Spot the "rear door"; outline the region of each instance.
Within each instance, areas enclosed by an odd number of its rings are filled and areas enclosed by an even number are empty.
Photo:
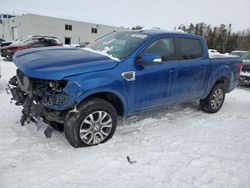
[[[180,100],[187,100],[194,99],[202,97],[206,90],[209,75],[210,71],[210,60],[206,56],[205,49],[203,49],[202,41],[196,38],[179,37],[177,38],[178,54],[179,59],[178,64],[179,64],[178,69],[178,89],[182,92],[179,92],[179,96]]]

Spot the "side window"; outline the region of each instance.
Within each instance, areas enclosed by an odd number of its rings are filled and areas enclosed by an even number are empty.
[[[180,56],[181,60],[197,59],[198,58],[202,57],[203,55],[202,47],[200,41],[196,39],[186,38],[179,38],[180,43]]]
[[[49,39],[46,41],[46,46],[56,46],[57,44],[55,40]]]
[[[40,42],[36,42],[31,45],[31,46],[35,48],[38,47],[45,47],[45,45],[43,41],[38,41]]]
[[[162,59],[162,61],[169,61],[174,60],[176,59],[175,54],[175,45],[174,38],[162,38],[152,43],[149,47],[144,50],[144,53],[152,53],[161,55]]]

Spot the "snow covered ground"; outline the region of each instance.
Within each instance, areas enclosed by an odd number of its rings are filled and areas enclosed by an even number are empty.
[[[68,144],[62,133],[54,131],[51,139],[46,139],[43,133],[45,126],[38,131],[34,123],[21,127],[19,122],[21,109],[10,103],[10,95],[6,95],[5,88],[8,80],[15,72],[15,67],[12,62],[0,61],[3,76],[0,81],[0,188],[58,187],[63,188],[80,187],[97,188],[102,187],[125,188],[180,187],[231,187],[250,188],[250,89],[244,88],[238,88],[226,96],[225,104],[217,114],[207,114],[200,111],[197,103],[192,103],[169,107],[149,114],[143,114],[136,120],[130,120],[119,127],[113,139],[106,143],[95,147],[75,149]],[[127,160],[127,156],[136,163],[130,164]]]

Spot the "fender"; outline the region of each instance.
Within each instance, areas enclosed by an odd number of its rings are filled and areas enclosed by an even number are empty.
[[[125,116],[129,113],[129,109],[127,108],[128,106],[128,102],[125,96],[123,95],[118,91],[113,89],[107,88],[104,88],[100,89],[94,89],[84,93],[85,94],[80,95],[77,99],[77,105],[78,105],[82,102],[87,98],[93,95],[100,93],[109,93],[114,95],[118,97],[121,101],[123,105],[124,109],[124,114],[125,112],[124,116]]]
[[[133,87],[131,83],[129,83],[123,78],[121,72],[124,70],[120,69],[113,69],[109,70],[106,70],[102,71],[92,72],[85,74],[68,77],[65,78],[66,80],[71,81],[77,82],[83,93],[78,96],[75,100],[77,105],[83,101],[83,100],[92,95],[99,93],[105,92],[113,94],[117,96],[122,102],[124,107],[124,111],[125,115],[129,113],[132,109],[132,107],[128,102],[128,98],[130,98],[134,95],[131,94],[132,90],[131,87]]]
[[[206,91],[203,97],[201,98],[203,99],[207,97],[213,87],[216,82],[222,78],[226,78],[229,82],[229,89],[233,79],[233,75],[232,71],[231,71],[229,66],[225,65],[221,66],[218,67],[220,68],[214,67],[213,66],[215,66],[216,65],[212,65],[212,66],[212,70],[213,69],[217,68],[217,70],[213,71],[213,70],[211,71],[212,73],[208,82],[208,86]]]

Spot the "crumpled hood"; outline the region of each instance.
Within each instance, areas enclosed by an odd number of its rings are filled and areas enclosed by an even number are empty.
[[[66,77],[90,72],[103,70],[110,69],[114,68],[118,63],[118,61],[114,60],[107,56],[92,52],[83,49],[68,47],[48,47],[46,48],[36,48],[30,49],[15,53],[13,60],[15,64],[25,75],[29,77],[42,79],[53,80],[60,80]]]

